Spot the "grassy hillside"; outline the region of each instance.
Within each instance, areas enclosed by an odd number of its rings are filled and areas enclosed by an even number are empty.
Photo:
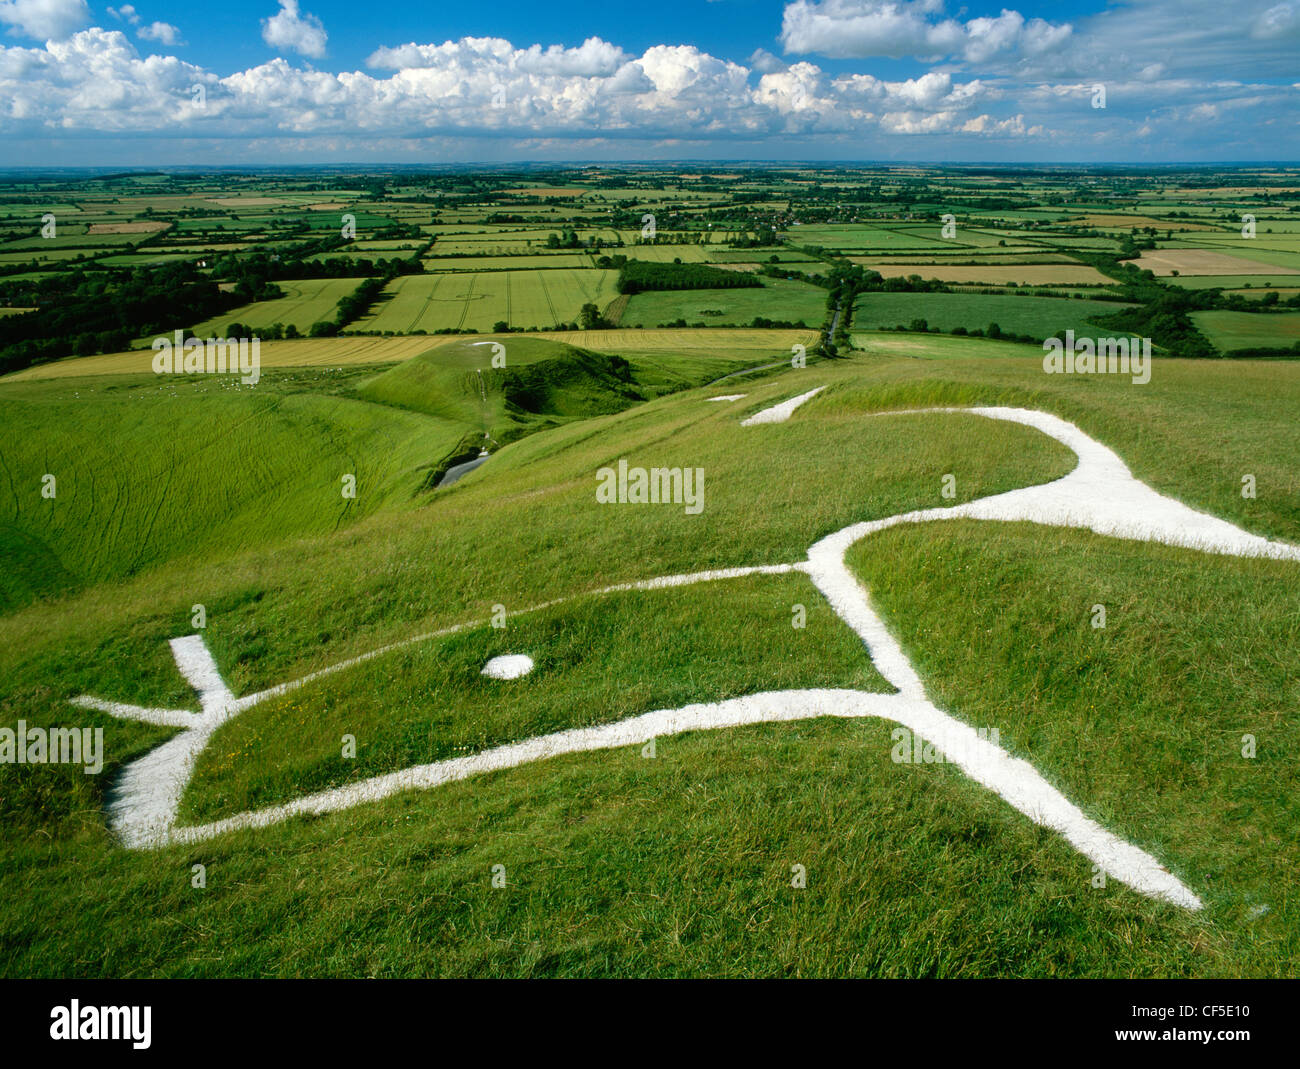
[[[939,504],[942,475],[956,473],[959,501],[1056,478],[1074,465],[1068,450],[1023,426],[942,415],[871,417],[904,406],[1009,403],[1055,411],[1111,447],[1152,487],[1260,533],[1300,542],[1300,444],[1293,432],[1300,364],[1159,361],[1148,385],[1043,373],[1036,348],[946,337],[866,335],[871,352],[743,380],[736,402],[708,402],[721,388],[680,392],[546,428],[509,444],[452,488],[407,502],[416,442],[475,414],[470,349],[435,350],[382,375],[358,371],[354,396],[286,393],[263,420],[321,420],[322,456],[282,483],[304,524],[249,542],[214,531],[209,545],[0,614],[0,723],[101,725],[110,762],[100,778],[64,768],[0,767],[0,813],[10,830],[0,848],[0,972],[7,974],[210,975],[1285,975],[1294,971],[1300,918],[1284,897],[1300,853],[1291,834],[1298,602],[1291,564],[1229,560],[1036,528],[941,524],[890,531],[860,544],[850,557],[937,699],[968,724],[992,726],[1093,816],[1169,861],[1208,902],[1195,916],[1148,900],[1116,883],[1094,890],[1087,861],[950,766],[892,764],[889,723],[816,721],[663,737],[653,760],[636,749],[570,756],[191,846],[131,854],[112,842],[100,810],[111,773],[169,733],[68,705],[79,692],[176,709],[194,706],[164,642],[191,631],[190,605],[208,605],[206,640],[234,693],[246,694],[425,631],[465,622],[466,631],[389,653],[257,707],[218,731],[183,802],[190,817],[211,817],[554,728],[600,723],[654,708],[788,686],[884,687],[865,654],[802,574],[598,597],[579,596],[609,584],[709,568],[800,561],[813,541],[849,523]],[[80,398],[84,380],[0,385],[30,444],[108,404],[120,403],[89,482],[73,482],[68,509],[103,493],[129,403],[108,391],[107,376]],[[704,469],[705,509],[597,505],[594,472],[618,461]],[[386,462],[393,488],[384,504],[343,524],[303,486],[335,461],[330,446]],[[576,368],[579,402],[608,355],[578,348],[519,350],[519,376]],[[741,417],[818,385],[827,388],[785,424],[742,428]],[[145,417],[126,423],[141,451],[171,458],[177,427]],[[522,681],[485,681],[478,667],[500,652],[529,652],[539,667]],[[1095,600],[1112,605],[1113,632],[1092,633],[1085,615]],[[1230,744],[1254,729],[1263,759],[1239,765]],[[42,446],[26,444],[22,469],[38,494]],[[194,394],[228,422],[224,393]],[[2,451],[12,478],[15,438],[6,417]],[[1241,473],[1257,475],[1258,498],[1240,498]],[[340,759],[341,735],[357,737],[356,761]],[[190,887],[192,864],[207,865],[208,887]],[[508,610],[505,629],[485,625],[496,604]],[[791,888],[793,864],[807,867],[808,887]],[[169,516],[160,485],[144,502]],[[790,626],[795,604],[806,606],[808,628]],[[495,864],[506,865],[507,887],[491,887]]]
[[[353,365],[386,365],[407,359],[436,345],[438,341],[421,337],[385,338],[365,337],[329,338],[259,341],[260,367],[341,367]],[[146,348],[94,356],[65,358],[33,366],[3,377],[3,383],[62,378],[75,378],[106,375],[152,375],[153,349]]]
[[[618,411],[651,396],[709,380],[750,363],[749,350],[707,359],[668,352],[634,355],[632,362],[536,336],[502,336],[505,368],[492,368],[493,339],[451,339],[386,370],[358,367],[266,369],[257,387],[201,376],[108,375],[41,379],[24,372],[0,385],[0,457],[8,477],[0,486],[0,609],[138,573],[179,557],[200,559],[341,529],[379,510],[407,508],[458,457],[567,421]],[[356,497],[343,497],[343,475],[355,476]],[[41,497],[45,474],[55,476],[53,500]],[[99,369],[108,357],[90,357],[84,365]]]
[[[1004,741],[1073,797],[1086,797],[1107,826],[1162,857],[1179,859],[1183,875],[1208,896],[1232,949],[1213,950],[1205,963],[1210,973],[1271,972],[1300,955],[1300,913],[1284,877],[1300,855],[1292,832],[1300,815],[1293,758],[1300,744],[1300,683],[1293,656],[1300,647],[1300,597],[1293,563],[1249,561],[1113,540],[1074,530],[1054,537],[1052,553],[1041,553],[1042,531],[1031,526],[959,524],[952,530],[898,530],[856,546],[849,558],[867,583],[944,708],[961,708],[971,723],[997,725]],[[1092,606],[1107,605],[1106,628],[1092,627]],[[1257,739],[1257,756],[1242,756],[1246,733]]]
[[[211,559],[295,537],[337,531],[378,510],[408,502],[424,478],[423,470],[450,453],[464,430],[453,423],[389,411],[340,394],[357,374],[306,372],[267,372],[256,388],[194,376],[179,376],[161,383],[156,376],[63,380],[9,386],[0,393],[0,456],[8,476],[0,490],[0,606],[11,607],[35,596],[61,596],[82,586],[126,577],[175,558]],[[356,495],[345,498],[343,476],[355,478]],[[54,476],[52,499],[42,496],[45,474]]]
[[[712,360],[707,362],[677,357],[629,361],[616,354],[594,352],[540,336],[503,335],[481,340],[463,339],[434,348],[361,384],[356,393],[359,397],[413,410],[473,429],[464,446],[502,444],[560,422],[616,412],[660,393],[702,382],[744,365],[743,361]]]

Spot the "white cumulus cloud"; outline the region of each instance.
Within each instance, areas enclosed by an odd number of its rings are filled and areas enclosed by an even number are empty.
[[[796,143],[839,158],[858,158],[907,141],[914,158],[960,158],[961,145],[980,142],[998,153],[1015,142],[1033,139],[1035,156],[1071,159],[1112,151],[1144,130],[1153,152],[1187,144],[1248,159],[1266,125],[1269,159],[1298,151],[1296,88],[1251,77],[1201,78],[1169,68],[1181,55],[1129,57],[1110,66],[1096,61],[1077,77],[1051,64],[1051,76],[1035,81],[996,65],[969,76],[960,65],[920,69],[913,77],[891,79],[821,67],[807,58],[786,64],[761,51],[740,64],[689,45],[660,43],[636,55],[594,36],[574,47],[514,44],[503,38],[479,37],[378,49],[365,70],[318,71],[282,57],[225,75],[171,56],[152,54],[131,37],[153,27],[134,7],[119,7],[121,30],[88,29],[36,46],[0,47],[0,143],[42,145],[61,139],[205,140],[207,144],[268,143],[275,155],[327,153],[339,159],[380,158],[393,146],[403,153],[427,152],[433,144],[459,144],[462,158],[512,158],[544,152],[560,159],[628,157],[641,144],[650,152],[723,155],[739,144],[777,153]],[[1026,29],[999,17],[985,26],[974,19],[963,24],[963,49],[979,47],[1000,56]],[[1108,108],[1090,107],[1091,87],[1101,78],[1107,86]],[[1114,25],[1089,50],[1123,36]],[[1238,43],[1251,33],[1248,22],[1235,30]],[[1260,57],[1286,49],[1258,44]],[[1207,58],[1217,40],[1203,42]]]
[[[13,36],[22,36],[40,40],[61,40],[77,29],[91,21],[91,13],[85,0],[0,0],[0,22],[7,24],[10,28],[7,32]]]
[[[994,56],[1035,55],[1058,48],[1073,33],[1071,24],[1053,24],[1039,18],[1027,19],[1016,11],[1003,10],[997,17],[981,17],[966,21],[944,16],[942,0],[796,0],[784,9],[781,42],[787,53],[814,53],[832,58],[915,57],[932,60],[953,57],[982,64]]]
[[[145,40],[153,40],[168,46],[173,46],[181,43],[180,32],[178,28],[170,24],[159,21],[155,21],[148,25],[141,27],[137,32],[138,37]]]
[[[552,45],[545,49],[536,43],[527,49],[516,49],[509,41],[499,38],[465,38],[457,42],[448,41],[441,45],[410,43],[402,46],[379,48],[368,57],[367,66],[376,69],[400,70],[414,68],[431,68],[480,62],[497,62],[515,70],[542,75],[573,76],[611,76],[631,58],[620,48],[593,36],[575,48]]]
[[[327,34],[320,19],[309,13],[300,14],[297,0],[280,0],[280,11],[275,15],[262,21],[262,36],[265,43],[281,51],[291,51],[313,58],[322,58],[325,54]]]

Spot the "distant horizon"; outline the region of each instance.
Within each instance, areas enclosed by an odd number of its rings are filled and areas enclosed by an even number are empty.
[[[650,170],[689,165],[722,168],[886,168],[911,167],[935,169],[1059,170],[1102,171],[1126,170],[1141,173],[1181,170],[1300,168],[1300,160],[1220,161],[1176,161],[1149,165],[1109,162],[958,160],[949,161],[844,159],[840,160],[791,159],[787,160],[681,158],[657,160],[560,160],[452,161],[441,163],[389,161],[368,161],[301,163],[198,164],[164,166],[140,164],[25,165],[0,167],[0,176],[66,172],[158,174],[162,175],[268,171],[354,170],[368,168],[406,171],[464,169],[489,170],[529,169],[566,170],[577,168],[628,168]]]

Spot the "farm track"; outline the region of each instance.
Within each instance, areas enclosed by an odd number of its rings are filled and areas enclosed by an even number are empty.
[[[455,330],[459,331],[463,329],[468,314],[477,276],[476,274],[470,274],[468,281],[468,288],[465,294],[459,319]]]
[[[431,286],[420,309],[415,318],[407,329],[407,333],[411,333],[416,329],[423,318],[431,303],[440,285],[442,280],[445,276],[439,275],[435,275]]]
[[[551,315],[553,324],[559,327],[560,321],[551,298],[549,290],[546,284],[544,275],[539,275],[538,280]]]

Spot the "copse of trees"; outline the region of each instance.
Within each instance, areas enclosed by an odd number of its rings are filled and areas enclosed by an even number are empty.
[[[363,316],[382,291],[388,280],[387,278],[369,278],[360,283],[354,292],[342,298],[338,303],[334,320],[314,322],[309,331],[309,336],[314,337],[330,336],[338,334],[342,329]]]
[[[594,303],[589,302],[583,304],[579,313],[578,322],[579,328],[585,330],[605,329],[612,326],[600,312],[599,307]]]
[[[1132,261],[1143,248],[1127,238],[1117,254],[1079,255],[1079,258],[1120,283],[1124,297],[1138,306],[1093,319],[1099,326],[1151,338],[1153,343],[1175,356],[1194,358],[1213,358],[1221,355],[1199,330],[1190,316],[1190,312],[1214,308],[1221,302],[1221,296],[1217,290],[1197,290],[1161,284],[1151,271],[1140,269]]]
[[[320,259],[310,258],[320,254],[320,242],[274,251],[260,249],[237,256],[222,257],[213,262],[212,277],[225,281],[235,281],[237,291],[242,285],[244,293],[259,293],[274,280],[363,277],[379,277],[390,279],[395,276],[423,273],[423,265],[418,258],[402,259],[377,259],[336,256]],[[249,300],[268,299],[262,296],[253,296]]]
[[[560,234],[553,233],[549,234],[546,240],[546,248],[551,249],[575,249],[583,247],[583,245],[574,229],[564,228]]]
[[[188,263],[180,261],[75,279],[59,279],[39,288],[36,311],[0,318],[0,374],[61,357],[117,351],[128,348],[134,338],[167,333],[182,324],[200,322],[247,302],[240,293],[222,291],[217,283]]]
[[[617,289],[620,294],[633,294],[641,292],[723,288],[762,288],[762,282],[756,275],[748,272],[731,271],[702,264],[658,263],[631,260],[624,263],[618,275]]]

